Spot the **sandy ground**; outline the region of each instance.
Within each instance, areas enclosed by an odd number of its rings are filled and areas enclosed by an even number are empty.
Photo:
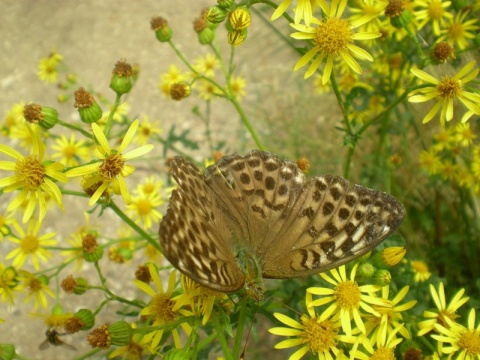
[[[134,90],[129,96],[130,114],[148,115],[151,120],[160,119],[163,129],[168,129],[171,124],[176,124],[179,129],[193,129],[193,137],[199,139],[203,138],[203,128],[191,113],[191,108],[195,103],[194,98],[178,104],[161,96],[158,89],[159,75],[167,70],[171,63],[180,64],[169,47],[156,41],[149,25],[150,18],[156,14],[168,18],[175,33],[175,40],[181,50],[191,58],[203,54],[207,51],[197,43],[196,34],[191,30],[193,18],[197,16],[202,8],[213,3],[205,0],[184,0],[172,1],[160,0],[120,1],[26,0],[0,0],[0,7],[0,87],[1,91],[0,112],[2,118],[14,104],[20,102],[33,102],[57,108],[63,120],[75,119],[77,115],[71,104],[58,104],[56,100],[58,89],[39,81],[36,74],[38,61],[54,48],[63,55],[65,63],[86,82],[98,91],[113,100],[114,96],[108,87],[112,68],[116,61],[122,58],[141,66],[141,74]],[[250,32],[248,44],[237,49],[238,58],[247,60],[238,62],[238,73],[246,77],[249,83],[247,99],[267,102],[267,96],[278,97],[287,79],[276,76],[278,68],[293,68],[295,57],[286,57],[285,61],[279,61],[283,55],[274,39],[264,36],[262,28],[253,26]],[[16,344],[18,353],[30,359],[67,359],[76,356],[67,350],[52,347],[43,351],[38,351],[38,346],[44,339],[45,326],[40,318],[28,315],[32,310],[31,304],[15,306],[12,312],[8,312],[4,303],[0,303],[0,317],[8,321],[0,326],[0,343],[10,342]],[[82,218],[74,209],[86,205],[67,201],[65,214],[55,209],[47,221],[50,229],[58,232],[60,240],[69,234],[69,230],[82,224]],[[232,120],[233,110],[220,103],[215,111],[216,122],[214,132],[230,142],[230,148],[236,151],[237,121]],[[131,273],[106,262],[104,265],[113,290],[121,290],[127,296],[133,296],[133,288],[122,274]],[[101,295],[93,293],[90,297],[62,296],[62,303],[69,311],[99,303]],[[88,350],[82,335],[69,336],[64,339],[78,348],[80,354]],[[113,233],[118,224],[117,220],[106,225],[101,220],[98,224],[103,230]],[[9,251],[10,245],[5,242],[0,245],[0,259]],[[107,317],[116,311],[112,306],[98,322],[112,320]],[[92,269],[86,268],[85,274],[92,274]],[[131,272],[136,267],[134,263],[129,265]],[[155,172],[163,166],[153,165]]]

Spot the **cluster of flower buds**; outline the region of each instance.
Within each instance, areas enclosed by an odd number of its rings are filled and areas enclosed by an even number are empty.
[[[406,249],[402,247],[388,247],[370,257],[367,255],[362,258],[361,259],[357,274],[362,277],[370,279],[374,285],[384,286],[389,284],[391,280],[391,275],[389,269],[398,264],[404,257],[406,253]]]

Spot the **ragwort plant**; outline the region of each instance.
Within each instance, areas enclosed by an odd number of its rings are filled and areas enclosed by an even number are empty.
[[[69,334],[80,332],[92,349],[80,355],[71,344],[67,354],[80,360],[96,356],[127,359],[264,358],[266,349],[281,358],[356,359],[480,359],[480,323],[475,319],[480,291],[479,246],[480,146],[477,142],[480,110],[479,69],[474,59],[479,55],[480,3],[457,0],[348,0],[249,1],[219,0],[193,20],[193,30],[198,34],[199,57],[191,60],[181,52],[174,35],[179,31],[164,18],[155,16],[150,22],[159,46],[170,47],[179,60],[160,76],[159,92],[174,101],[196,96],[198,103],[191,112],[203,122],[209,154],[201,160],[205,168],[224,155],[249,146],[268,151],[274,145],[267,136],[262,136],[242,100],[247,92],[247,79],[236,70],[236,52],[248,39],[252,24],[263,26],[298,58],[292,71],[311,88],[312,98],[336,99],[335,126],[331,133],[343,139],[342,176],[394,194],[405,204],[407,216],[399,231],[373,252],[351,263],[304,280],[272,280],[262,301],[255,301],[242,293],[226,294],[205,287],[178,272],[162,258],[157,231],[174,184],[167,173],[141,178],[134,188],[125,180],[153,160],[167,164],[170,156],[179,154],[190,159],[199,159],[199,147],[187,131],[178,133],[174,126],[166,131],[146,115],[133,120],[124,97],[134,89],[139,69],[122,59],[115,64],[110,85],[115,97],[105,99],[67,70],[63,56],[56,50],[39,62],[38,78],[53,85],[65,76],[58,101],[73,102],[80,116],[77,122],[64,122],[55,108],[32,103],[14,105],[2,124],[0,195],[0,238],[3,256],[0,262],[0,317],[24,299],[38,318],[23,321],[44,321],[47,338],[39,347],[63,345]],[[55,230],[44,226],[55,206],[63,210],[65,198],[87,198],[84,227],[74,229],[68,239],[58,240]],[[213,131],[212,116],[218,99],[224,99],[236,113],[249,138],[240,143],[228,142]],[[104,273],[105,257],[129,277],[137,289],[134,298],[112,290],[109,277]],[[102,294],[95,307],[76,309],[64,307],[65,296],[88,296],[96,291]],[[297,163],[302,170],[315,175],[318,155],[321,143],[309,142],[311,147]],[[117,238],[107,237],[97,219],[107,217],[107,209],[122,222]],[[13,343],[0,344],[0,359],[24,359]],[[96,276],[81,276],[86,263],[94,267]],[[129,261],[135,256],[145,263],[134,270]],[[103,313],[111,320],[107,323],[95,323]],[[283,34],[282,21],[289,24],[291,31]],[[108,308],[114,304],[121,305],[114,314]],[[1,332],[10,324],[0,319]]]

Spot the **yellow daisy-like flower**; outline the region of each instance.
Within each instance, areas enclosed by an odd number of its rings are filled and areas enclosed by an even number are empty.
[[[158,207],[160,207],[164,202],[159,193],[154,194],[133,196],[131,204],[128,206],[127,210],[132,219],[137,223],[140,220],[145,230],[150,229],[154,224],[157,225],[162,218],[162,214],[158,211]]]
[[[16,270],[11,266],[7,267],[2,263],[0,263],[0,300],[4,302],[8,302],[11,308],[15,302],[15,292],[19,290],[20,286],[19,285],[20,281],[19,276]]]
[[[343,265],[336,269],[330,270],[331,277],[324,273],[320,273],[321,277],[330,284],[334,286],[334,289],[323,287],[313,287],[306,289],[309,293],[322,296],[322,298],[313,301],[312,306],[321,306],[332,303],[323,313],[329,318],[332,314],[338,313],[341,319],[342,329],[349,337],[352,333],[351,321],[352,323],[352,318],[360,331],[365,334],[366,330],[360,311],[360,308],[370,314],[380,317],[380,314],[368,304],[383,306],[381,305],[388,305],[385,300],[369,295],[381,289],[379,286],[371,285],[366,285],[360,286],[355,282],[355,278],[358,264],[351,270],[350,278],[347,278],[346,267]]]
[[[116,122],[121,122],[128,116],[128,112],[130,107],[128,103],[127,102],[123,102],[115,108],[115,112],[112,116],[112,120]],[[113,104],[109,110],[102,113],[102,117],[97,122],[97,124],[105,124],[110,116],[112,112],[113,108]]]
[[[24,115],[24,109],[25,103],[20,103],[14,104],[12,108],[8,111],[5,117],[2,125],[1,130],[2,135],[8,136],[12,133],[12,129],[25,122]]]
[[[139,122],[138,119],[131,124],[124,137],[118,149],[113,149],[109,146],[108,141],[101,129],[96,123],[92,123],[92,129],[96,139],[100,145],[94,152],[95,156],[102,160],[101,161],[77,167],[70,170],[64,174],[69,177],[94,175],[86,180],[85,188],[89,188],[95,184],[99,184],[95,191],[91,197],[89,204],[91,206],[96,203],[105,191],[111,186],[115,194],[121,194],[124,201],[127,205],[131,203],[131,197],[126,184],[125,178],[133,173],[136,168],[126,163],[126,161],[139,157],[149,152],[153,149],[153,145],[145,145],[129,152],[123,153],[132,140],[137,130]]]
[[[354,355],[354,359],[369,360],[396,360],[395,353],[394,353],[396,346],[402,342],[402,339],[396,337],[397,332],[399,332],[403,326],[402,324],[396,327],[389,335],[390,336],[384,338],[379,342],[372,338],[370,341],[363,341],[362,344],[368,354],[362,352],[357,350]],[[386,325],[382,323],[381,327],[385,327]],[[382,330],[379,331],[383,332]]]
[[[450,326],[447,319],[453,322],[459,317],[456,313],[458,309],[468,301],[470,297],[463,297],[465,290],[463,289],[459,290],[452,299],[447,306],[443,283],[440,283],[438,287],[438,293],[433,285],[430,285],[430,291],[434,302],[437,308],[437,311],[424,311],[423,316],[429,320],[419,322],[418,325],[419,329],[418,336],[422,336],[434,329],[436,324],[439,324],[445,327]]]
[[[55,299],[55,294],[48,286],[48,279],[44,274],[38,277],[26,271],[20,271],[20,275],[23,283],[23,286],[28,292],[24,302],[28,303],[33,296],[34,302],[34,310],[36,310],[40,305],[46,309],[48,304],[47,297],[46,295],[50,296],[53,299]]]
[[[326,3],[319,3],[322,9],[326,15],[325,19],[319,20],[312,17],[312,23],[318,25],[315,27],[297,24],[290,25],[299,32],[291,33],[292,37],[299,40],[312,40],[314,46],[306,54],[302,56],[295,66],[294,71],[296,71],[314,59],[304,76],[305,79],[313,75],[323,61],[325,61],[325,67],[323,71],[322,83],[326,84],[329,80],[333,70],[334,61],[340,59],[344,61],[350,69],[359,74],[363,71],[354,57],[363,60],[373,61],[373,57],[368,52],[352,43],[357,40],[369,40],[377,38],[382,35],[377,32],[355,32],[354,30],[360,26],[374,19],[377,15],[371,14],[363,16],[357,20],[351,21],[341,18],[347,4],[347,0],[333,0],[330,8]]]
[[[480,359],[480,324],[475,327],[475,309],[471,309],[468,319],[468,326],[466,327],[455,323],[448,319],[447,318],[448,326],[446,327],[436,323],[435,328],[441,335],[431,335],[434,339],[442,343],[441,349],[443,354],[448,354],[450,360],[455,355],[455,359],[470,360],[476,360]]]
[[[206,53],[204,57],[200,57],[195,60],[194,63],[194,69],[200,74],[209,77],[213,77],[216,69],[220,68],[220,62],[218,58],[214,55],[210,53]]]
[[[172,271],[169,277],[167,290],[165,291],[156,269],[154,265],[148,264],[149,271],[157,290],[156,291],[149,285],[139,280],[134,280],[135,285],[147,294],[152,297],[149,305],[139,312],[141,316],[151,317],[151,325],[156,326],[168,324],[178,320],[179,317],[193,315],[190,311],[183,309],[173,310],[176,304],[171,295],[175,289],[176,277],[176,271]],[[151,341],[152,348],[156,348],[160,342],[164,332],[164,329],[153,331],[145,335],[145,341]],[[174,343],[176,348],[181,348],[181,343],[178,330],[174,328],[171,333],[173,337]],[[188,323],[182,322],[180,325],[187,335],[190,335],[191,327]]]
[[[440,152],[443,150],[449,150],[453,149],[456,145],[456,138],[454,134],[454,129],[450,127],[448,128],[442,128],[442,130],[433,136],[435,143],[433,147],[436,151]]]
[[[160,193],[161,190],[163,186],[164,185],[162,180],[157,178],[157,177],[152,175],[145,178],[143,180],[137,187],[135,190],[136,193],[140,195],[152,195],[150,194]]]
[[[423,123],[429,122],[438,112],[441,108],[440,117],[440,121],[442,125],[453,118],[454,110],[454,101],[458,99],[466,106],[469,111],[462,118],[461,122],[465,122],[474,114],[480,115],[480,94],[469,92],[464,90],[465,85],[476,78],[480,70],[476,67],[474,70],[475,62],[473,61],[464,66],[455,76],[444,76],[439,80],[426,72],[415,68],[410,70],[414,75],[425,82],[433,85],[425,86],[417,89],[409,93],[409,102],[424,102],[435,98],[437,102],[424,118]]]
[[[108,357],[110,359],[117,357],[122,357],[126,360],[139,360],[143,359],[144,355],[152,355],[156,354],[156,349],[151,347],[149,343],[143,335],[138,333],[134,333],[131,342],[127,345],[119,347],[110,353]],[[137,327],[135,323],[131,324],[132,329],[136,329]]]
[[[245,93],[246,82],[245,78],[244,78],[240,76],[234,77],[236,76],[232,76],[230,79],[230,87],[233,94],[239,102],[244,95],[245,97],[246,91]]]
[[[422,29],[425,25],[431,22],[432,23],[434,35],[439,36],[440,34],[440,29],[445,27],[447,19],[453,19],[453,14],[446,9],[451,5],[451,1],[435,0],[418,0],[414,3],[422,9],[415,11],[415,16],[417,21],[419,22],[417,26],[418,30]]]
[[[5,259],[14,259],[12,263],[14,267],[20,268],[30,256],[31,261],[36,271],[40,270],[39,259],[44,262],[48,262],[48,259],[52,256],[50,252],[42,247],[54,245],[57,243],[55,232],[50,232],[44,235],[38,236],[38,233],[40,229],[41,223],[31,220],[28,225],[26,233],[19,225],[14,225],[16,231],[19,235],[11,235],[8,240],[17,244],[19,246],[6,255]]]
[[[38,205],[39,210],[39,222],[43,220],[46,214],[46,203],[45,194],[53,199],[63,211],[63,204],[60,190],[54,181],[68,182],[68,179],[62,172],[64,165],[60,163],[48,161],[43,161],[44,153],[44,148],[42,143],[39,138],[32,133],[33,144],[31,155],[27,156],[23,156],[17,151],[5,145],[0,144],[0,152],[15,159],[15,162],[5,161],[0,162],[0,170],[14,171],[14,175],[0,179],[0,186],[5,193],[20,190],[19,194],[10,203],[7,208],[7,212],[15,212],[25,201],[27,204],[24,211],[22,222],[26,223],[31,217]]]
[[[467,16],[472,13],[468,11],[459,11],[453,19],[449,19],[448,23],[445,25],[444,30],[441,30],[441,35],[436,41],[438,42],[443,41],[447,41],[451,45],[457,45],[460,50],[467,48],[472,41],[476,36],[478,30],[480,26],[476,25],[478,18],[468,19]]]
[[[416,261],[411,261],[412,270],[414,271],[414,281],[417,282],[424,282],[428,280],[430,278],[431,274],[429,270],[428,266],[424,261],[418,260]],[[440,162],[437,172],[438,173],[441,169],[442,163]]]
[[[372,340],[375,340],[378,346],[385,343],[387,338],[393,333],[399,332],[404,338],[409,339],[411,338],[409,331],[403,326],[403,320],[402,313],[414,307],[417,302],[416,300],[412,300],[403,304],[399,304],[406,296],[409,290],[409,286],[403,287],[391,301],[389,298],[390,287],[385,285],[382,289],[381,299],[384,299],[386,304],[381,306],[375,305],[371,306],[382,316],[376,317],[371,315],[367,316],[367,320],[366,324],[367,334]]]
[[[41,59],[38,65],[38,70],[39,68],[38,74],[39,78],[46,83],[55,83],[57,80],[57,70],[63,59],[63,56],[59,54],[55,51],[51,51],[53,52],[47,57]]]
[[[301,348],[295,351],[289,358],[289,360],[297,360],[301,358],[310,351],[314,354],[318,354],[318,359],[325,360],[331,360],[336,359],[345,360],[349,358],[337,346],[339,342],[349,343],[351,344],[356,341],[356,337],[345,335],[338,335],[341,329],[341,325],[340,321],[335,321],[330,318],[326,311],[319,315],[315,313],[311,295],[307,291],[306,296],[307,310],[309,314],[303,314],[299,321],[293,319],[281,313],[274,313],[275,318],[289,327],[276,327],[269,329],[270,333],[281,336],[290,336],[294,338],[282,341],[275,345],[275,349],[285,349],[297,346],[301,346]]]
[[[432,175],[437,174],[440,170],[442,163],[441,157],[439,155],[437,150],[433,147],[428,150],[429,151],[423,150],[419,157],[419,162],[422,167],[427,170],[428,173]],[[421,262],[415,262],[415,266],[412,262],[412,266],[415,272],[415,277],[419,279],[419,275],[418,277],[417,274],[421,273],[421,263],[425,264],[426,269],[428,273],[428,267],[424,262],[420,261]],[[415,281],[418,282],[418,280]]]
[[[138,129],[137,134],[133,140],[136,144],[141,145],[145,145],[149,142],[151,138],[162,133],[162,129],[161,129],[158,121],[150,122],[148,116],[143,116],[142,120],[139,124],[139,128]]]
[[[308,27],[312,20],[312,14],[315,3],[325,4],[325,0],[297,0],[297,4],[294,10],[295,15],[294,17],[294,21],[297,25],[303,19]],[[280,17],[288,8],[293,0],[283,0],[281,4],[277,8],[271,16],[271,20],[273,21]]]
[[[184,73],[181,72],[179,68],[175,65],[170,65],[168,72],[161,75],[161,81],[159,87],[162,93],[163,94],[170,98],[170,88],[172,84],[181,82],[182,81],[186,81],[188,77],[188,74]]]
[[[69,167],[77,166],[81,163],[89,162],[90,156],[90,149],[86,144],[85,140],[81,140],[77,141],[75,138],[75,134],[72,133],[69,140],[66,136],[62,135],[55,140],[55,145],[52,145],[52,150],[57,151],[52,154],[52,158],[57,158],[63,164]]]
[[[202,321],[202,325],[205,325],[208,321],[212,313],[214,305],[217,303],[223,306],[228,306],[231,302],[227,294],[225,293],[209,289],[196,282],[192,279],[182,274],[181,277],[182,288],[185,289],[183,293],[174,298],[176,304],[173,309],[175,311],[185,305],[189,305],[195,315],[199,316],[203,316]]]
[[[472,145],[473,144],[473,140],[477,137],[474,132],[470,129],[470,123],[459,123],[455,128],[455,137],[458,144],[459,144],[463,147],[468,147]]]

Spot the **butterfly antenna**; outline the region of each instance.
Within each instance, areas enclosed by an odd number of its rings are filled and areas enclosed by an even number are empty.
[[[255,317],[258,310],[259,303],[260,302],[256,301],[256,305],[255,309],[249,329],[247,333],[245,342],[243,350],[241,354],[240,355],[239,360],[244,360],[247,346],[249,338],[253,325],[254,321],[253,321]]]

